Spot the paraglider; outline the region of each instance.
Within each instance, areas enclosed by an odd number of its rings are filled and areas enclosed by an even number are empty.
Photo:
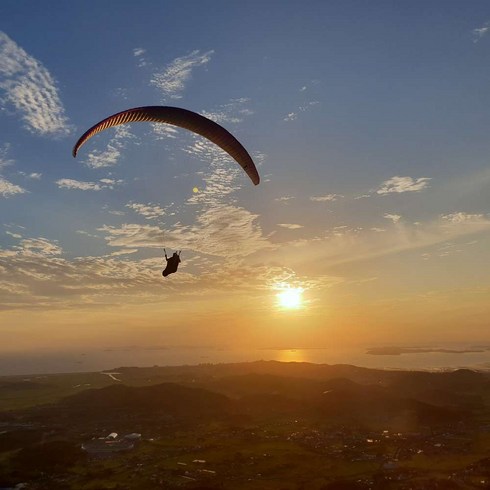
[[[163,277],[167,277],[170,274],[177,272],[178,266],[181,261],[180,256],[181,251],[177,252],[174,252],[172,256],[169,259],[167,256],[166,251],[164,248],[165,258],[167,263],[166,267],[162,272]]]
[[[247,151],[237,139],[223,127],[211,120],[197,113],[181,108],[166,106],[145,106],[126,110],[107,117],[90,128],[82,135],[74,146],[72,154],[75,158],[78,151],[83,144],[96,134],[108,128],[133,122],[150,122],[165,123],[187,129],[206,138],[221,148],[231,156],[245,171],[255,185],[259,184],[260,178],[254,162]]]
[[[248,152],[238,140],[224,128],[215,122],[197,113],[181,108],[166,106],[147,106],[129,109],[112,115],[100,121],[85,132],[76,143],[72,151],[73,157],[76,157],[80,147],[84,144],[93,136],[111,127],[134,122],[152,122],[169,124],[187,129],[206,138],[218,146],[231,156],[244,170],[255,185],[259,184],[260,178],[256,167]],[[166,269],[161,273],[165,277],[176,272],[180,261],[180,251],[174,253],[169,259],[165,253],[165,258],[167,262]]]

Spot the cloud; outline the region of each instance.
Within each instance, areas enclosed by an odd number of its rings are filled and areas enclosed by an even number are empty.
[[[106,179],[101,179],[97,182],[92,182],[80,181],[64,178],[66,179],[60,179],[55,182],[59,188],[79,190],[88,191],[86,190],[95,191],[99,191],[103,189],[112,189],[123,182],[122,180]]]
[[[22,171],[17,172],[24,177],[30,179],[36,180],[40,180],[42,176],[42,174],[40,173],[32,173],[28,174]]]
[[[146,204],[136,203],[130,203],[125,205],[137,213],[143,216],[147,219],[155,219],[159,217],[166,215],[166,210],[158,206],[150,203]]]
[[[105,225],[98,229],[98,230],[106,233],[106,240],[109,245],[114,247],[139,248],[159,248],[163,246],[164,241],[164,230],[157,226],[153,225],[149,225],[131,224],[126,223],[118,227]]]
[[[282,224],[278,224],[277,226],[292,230],[297,229],[303,228],[305,226],[297,224],[293,224],[281,223]]]
[[[481,27],[473,29],[471,32],[472,34],[473,42],[476,43],[480,40],[486,35],[487,35],[490,30],[490,22],[486,21]]]
[[[316,202],[332,202],[344,197],[343,195],[335,194],[328,194],[324,196],[314,196],[310,197],[310,200]]]
[[[0,195],[4,197],[8,197],[19,194],[26,193],[27,191],[23,188],[17,185],[13,184],[4,178],[0,176]]]
[[[76,233],[82,235],[94,238],[99,238],[98,236],[90,233],[84,230],[76,230]]]
[[[5,197],[9,197],[18,194],[26,193],[27,191],[23,188],[10,182],[4,177],[0,174],[0,196]],[[9,144],[5,144],[0,150],[0,171],[5,167],[15,164],[13,160],[8,158],[7,156],[10,146]]]
[[[134,48],[132,52],[133,52],[133,56],[138,59],[138,67],[142,68],[148,65],[148,63],[144,56],[146,53],[146,49],[140,48]]]
[[[133,224],[124,224],[119,227],[105,225],[98,230],[105,232],[108,245],[116,247],[133,248],[160,248],[164,246],[178,248],[214,256],[230,258],[244,257],[258,251],[273,247],[255,220],[259,217],[240,207],[223,205],[208,208],[198,216],[195,225],[183,225],[178,223],[168,229],[164,230],[158,226]]]
[[[105,306],[120,303],[123,297],[125,302],[141,303],[161,300],[161,290],[157,287],[161,278],[154,271],[161,261],[151,259],[136,261],[130,261],[113,257],[80,257],[69,260],[63,257],[63,251],[56,242],[52,242],[44,238],[29,238],[21,241],[19,245],[7,250],[0,249],[0,309],[42,309]],[[148,291],[158,291],[158,294],[149,294]],[[129,249],[124,254],[132,253]]]
[[[8,153],[10,148],[10,144],[6,143],[5,143],[1,149],[0,147],[0,170],[3,168],[14,164],[14,160],[8,158]]]
[[[202,115],[220,124],[227,123],[239,123],[243,121],[243,117],[252,115],[254,112],[246,107],[244,106],[251,101],[249,98],[238,98],[236,99],[231,99],[228,103],[220,105],[214,111],[201,111],[201,115]]]
[[[146,53],[146,50],[142,48],[134,48],[133,50],[133,54],[135,57],[139,57]]]
[[[392,193],[417,192],[425,189],[429,187],[429,182],[431,179],[426,177],[415,179],[408,177],[404,177],[396,176],[382,183],[380,187],[376,192],[381,195],[386,195]]]
[[[5,33],[0,31],[0,88],[4,93],[3,104],[7,107],[11,107],[19,114],[30,132],[42,135],[61,136],[69,134],[71,129],[58,93],[57,83],[47,69],[37,60],[28,54],[9,37]]]
[[[20,245],[7,250],[0,249],[0,309],[35,310],[86,308],[111,308],[122,303],[129,305],[160,304],[165,297],[171,294],[173,298],[192,295],[201,297],[206,294],[226,293],[229,299],[234,293],[242,298],[244,293],[260,300],[265,292],[282,282],[300,285],[305,288],[328,287],[333,282],[319,276],[310,280],[296,275],[291,269],[259,262],[252,264],[248,261],[232,262],[228,261],[212,262],[205,257],[197,256],[194,261],[185,257],[178,274],[162,289],[161,269],[164,261],[161,256],[148,259],[133,259],[137,248],[119,250],[102,257],[79,257],[67,259],[58,244],[42,238],[31,238],[22,241]],[[192,265],[199,272],[194,276],[185,269]]]
[[[288,121],[293,121],[297,119],[297,113],[293,112],[289,113],[284,117],[283,121],[290,122]]]
[[[300,112],[304,112],[308,111],[313,107],[321,103],[320,102],[315,100],[313,100],[313,101],[309,101],[299,106],[297,110],[289,113],[283,118],[283,121],[289,122],[297,119]]]
[[[395,224],[399,222],[401,218],[401,216],[396,214],[385,214],[383,217],[386,219],[390,220]]]
[[[176,139],[179,132],[178,128],[167,124],[153,123],[151,125],[154,133],[157,139],[161,140],[169,138],[172,139]]]
[[[463,212],[457,212],[441,216],[442,219],[454,224],[466,223],[467,224],[475,224],[488,223],[489,220],[482,214],[471,214]]]
[[[164,98],[177,99],[182,98],[182,94],[185,89],[186,84],[190,79],[192,75],[192,71],[197,67],[206,65],[211,59],[214,52],[213,50],[202,53],[197,49],[185,56],[177,58],[170,63],[160,72],[155,73],[150,83],[155,86],[163,92]]]
[[[291,200],[295,199],[295,197],[291,196],[283,196],[281,197],[275,198],[274,201],[280,202],[287,203]]]
[[[349,229],[341,230],[342,233],[337,233],[335,228],[327,231],[324,235],[303,240],[294,240],[281,246],[308,247],[308,258],[313,266],[321,262],[327,268],[333,265],[343,264],[372,259],[381,256],[435,246],[469,235],[490,231],[490,215],[464,213],[460,211],[440,216],[433,220],[416,224],[403,221],[399,215],[393,214],[388,214],[384,217],[397,224],[384,230],[382,228],[360,229]],[[306,270],[306,264],[302,264],[302,270]],[[441,252],[438,248],[437,255]]]
[[[135,137],[126,126],[118,126],[114,128],[114,136],[112,137],[104,150],[94,150],[87,155],[85,162],[86,165],[94,169],[114,166],[118,164],[121,154],[121,150],[125,148],[128,140],[135,139]]]
[[[56,241],[52,242],[45,238],[39,237],[41,238],[26,238],[21,241],[19,246],[13,247],[21,251],[25,254],[31,256],[58,256],[62,254],[62,249],[58,245]]]

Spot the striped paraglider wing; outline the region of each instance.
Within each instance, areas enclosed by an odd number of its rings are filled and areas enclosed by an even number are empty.
[[[260,178],[256,166],[247,151],[237,139],[227,130],[213,121],[197,113],[181,108],[165,106],[149,106],[125,110],[104,119],[85,132],[76,143],[73,149],[73,156],[76,157],[78,151],[83,144],[96,134],[108,128],[132,122],[148,122],[165,123],[184,128],[202,136],[214,143],[230,155],[245,171],[255,185],[259,184]]]

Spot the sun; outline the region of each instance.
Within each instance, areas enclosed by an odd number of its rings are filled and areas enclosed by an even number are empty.
[[[288,288],[281,291],[277,294],[278,302],[279,306],[283,308],[290,309],[297,309],[301,307],[303,301],[302,294],[304,290],[301,288]]]

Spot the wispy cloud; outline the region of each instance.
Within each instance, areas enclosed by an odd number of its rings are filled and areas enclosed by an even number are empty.
[[[275,198],[274,201],[285,203],[287,203],[296,198],[293,196],[280,196],[282,197]]]
[[[42,238],[25,239],[11,249],[0,249],[0,310],[13,309],[46,309],[97,308],[112,307],[122,301],[126,304],[145,304],[160,303],[166,294],[194,295],[199,295],[220,292],[229,295],[236,294],[243,298],[243,292],[261,298],[264,292],[280,282],[297,283],[306,288],[327,287],[325,279],[319,276],[312,280],[298,276],[288,268],[258,263],[251,264],[243,261],[238,265],[227,261],[214,262],[211,269],[205,257],[184,260],[178,273],[163,291],[160,272],[164,262],[162,257],[147,259],[134,259],[137,248],[125,248],[101,257],[82,257],[67,259],[58,244]],[[208,272],[193,275],[185,270],[192,261],[197,271],[206,268]]]
[[[489,33],[490,29],[490,21],[486,21],[481,27],[476,28],[471,31],[473,42],[476,43]]]
[[[27,53],[8,36],[0,30],[0,90],[4,91],[3,105],[8,108],[12,108],[20,115],[29,131],[43,135],[59,136],[69,134],[71,131],[65,111],[59,96],[57,85],[55,80],[43,64]]]
[[[178,135],[179,131],[176,127],[166,124],[152,123],[153,132],[156,136],[156,139],[162,140],[167,139],[176,139]]]
[[[6,142],[0,149],[0,170],[4,169],[3,168],[14,164],[14,160],[10,159],[8,156],[10,145]]]
[[[307,240],[296,240],[282,245],[287,246],[308,247],[308,258],[313,265],[318,264],[319,257],[327,268],[334,264],[348,263],[363,260],[368,260],[376,257],[434,246],[469,235],[490,231],[490,215],[455,212],[450,214],[442,215],[431,221],[412,223],[402,220],[400,215],[392,214],[387,214],[383,216],[397,225],[385,229],[381,228],[359,229],[345,229],[338,232],[335,228],[326,232],[324,236],[315,237]]]
[[[314,196],[310,197],[310,200],[316,202],[332,202],[344,197],[343,195],[335,194],[326,194],[328,195],[320,196]]]
[[[489,219],[483,214],[472,214],[464,212],[456,212],[445,215],[442,215],[441,218],[446,221],[453,224],[459,224],[463,223],[470,224],[489,224]]]
[[[112,189],[123,182],[122,180],[108,179],[101,179],[97,182],[93,182],[79,181],[72,179],[68,179],[60,179],[55,182],[59,188],[68,189],[80,190],[85,191],[89,190],[92,191],[99,191],[105,189]]]
[[[240,207],[223,205],[208,208],[198,216],[195,225],[183,225],[179,223],[164,230],[158,226],[133,224],[124,224],[119,227],[105,225],[99,230],[106,233],[106,240],[109,246],[129,248],[162,248],[163,246],[172,247],[209,255],[230,258],[244,257],[258,251],[272,246],[256,221],[259,217]]]
[[[399,222],[401,218],[401,215],[394,214],[390,214],[388,213],[383,215],[384,218],[390,220],[395,224]]]
[[[147,219],[155,219],[164,216],[166,213],[165,209],[151,203],[146,204],[138,203],[129,203],[125,206],[131,209],[135,212],[143,216]]]
[[[292,121],[296,120],[298,116],[297,113],[293,112],[289,112],[284,118],[283,121],[289,122]]]
[[[43,174],[35,172],[28,174],[27,174],[24,172],[19,172],[19,173],[27,178],[35,180],[40,180],[42,176],[42,175]]]
[[[299,229],[303,228],[305,226],[297,224],[279,223],[277,226],[292,230]]]
[[[382,183],[380,187],[376,192],[380,195],[385,195],[393,193],[418,192],[425,189],[429,188],[429,181],[432,179],[425,177],[414,179],[410,177],[405,177],[395,176]]]
[[[121,152],[126,146],[127,141],[135,138],[135,137],[126,126],[117,126],[114,130],[114,136],[112,137],[104,150],[93,150],[86,156],[85,164],[91,168],[96,169],[114,166],[118,164]]]
[[[220,124],[227,123],[239,123],[243,121],[243,117],[252,115],[253,111],[245,106],[250,102],[250,98],[238,98],[236,99],[231,99],[228,103],[220,105],[214,111],[201,111],[202,115]]]
[[[197,67],[204,66],[210,61],[214,52],[213,50],[202,53],[197,49],[185,56],[181,57],[175,59],[164,68],[163,71],[155,73],[150,83],[155,86],[163,92],[164,98],[177,99],[182,98],[182,94],[185,89],[186,84],[190,79],[192,75],[192,71]]]
[[[138,66],[140,67],[144,67],[148,65],[148,63],[146,59],[145,60],[146,49],[142,48],[134,48],[132,52],[133,52],[133,56],[138,60]]]
[[[45,238],[42,237],[38,238],[26,238],[21,241],[19,246],[15,247],[17,249],[28,255],[35,256],[41,255],[44,256],[57,256],[61,254],[62,250],[56,241],[50,241]]]
[[[0,174],[0,195],[3,197],[9,197],[18,194],[26,193],[27,191],[23,188],[10,182],[4,177]],[[9,145],[5,144],[0,150],[0,172],[4,168],[14,164],[14,161],[8,157]]]
[[[289,113],[283,118],[283,121],[290,122],[295,120],[298,118],[299,114],[308,111],[319,104],[321,102],[314,100],[313,101],[309,101],[299,106],[297,110]]]
[[[162,248],[164,241],[164,230],[155,225],[143,225],[131,223],[124,223],[120,227],[105,225],[97,230],[107,233],[105,238],[109,246],[128,248]]]
[[[1,292],[0,309],[25,309],[68,308],[84,306],[105,306],[124,297],[126,302],[156,301],[156,294],[149,298],[146,291],[155,290],[160,278],[154,271],[157,261],[148,260],[134,261],[122,260],[116,257],[86,257],[69,260],[64,257],[64,252],[57,243],[43,238],[22,239],[19,244],[10,249],[0,249],[0,288]],[[132,251],[126,250],[125,255]]]
[[[146,50],[142,48],[134,48],[133,50],[133,54],[135,57],[139,57],[146,53]]]

